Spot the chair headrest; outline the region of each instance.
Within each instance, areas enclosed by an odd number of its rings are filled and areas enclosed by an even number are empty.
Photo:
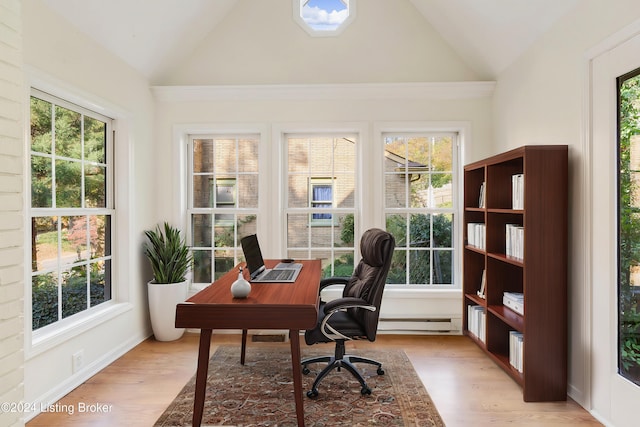
[[[385,255],[384,247],[392,237],[388,232],[375,228],[373,228],[366,231],[362,236],[360,243],[360,251],[362,256],[362,260],[367,264],[375,267],[379,267],[383,265],[385,260]]]

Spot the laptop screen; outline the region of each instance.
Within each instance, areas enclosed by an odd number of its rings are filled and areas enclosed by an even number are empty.
[[[254,235],[248,235],[241,239],[241,244],[250,274],[252,279],[264,270],[264,262],[258,242],[257,235],[253,234]]]

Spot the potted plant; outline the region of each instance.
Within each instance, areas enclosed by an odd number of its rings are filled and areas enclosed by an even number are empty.
[[[157,226],[155,230],[146,230],[145,234],[148,240],[145,245],[145,254],[150,260],[154,277],[147,285],[148,289],[148,300],[152,327],[155,338],[160,341],[172,341],[180,338],[184,332],[184,328],[175,328],[175,319],[176,305],[187,298],[188,283],[186,277],[192,259],[185,241],[182,239],[180,230],[165,222],[163,228]]]

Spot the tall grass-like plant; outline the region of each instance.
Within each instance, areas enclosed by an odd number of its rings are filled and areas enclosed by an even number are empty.
[[[151,263],[154,275],[154,283],[159,284],[163,284],[178,283],[184,281],[192,259],[185,241],[181,237],[180,230],[165,222],[164,225],[164,230],[158,225],[155,230],[146,230],[145,234],[148,240],[145,246],[145,253]]]

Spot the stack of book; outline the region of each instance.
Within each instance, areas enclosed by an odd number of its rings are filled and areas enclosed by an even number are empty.
[[[520,210],[524,209],[524,174],[516,174],[512,176],[512,208],[515,210]]]
[[[519,314],[524,316],[524,298],[522,293],[508,292],[503,292],[503,304],[507,307]]]
[[[516,331],[510,331],[509,342],[509,362],[518,372],[523,373],[523,349],[524,345],[523,340],[523,334]]]
[[[467,318],[469,332],[476,336],[480,341],[485,342],[486,334],[486,314],[483,307],[478,305],[470,305],[467,307],[468,311],[468,320]]]
[[[486,232],[486,228],[484,223],[467,223],[467,235],[468,245],[476,247],[480,249],[485,249]]]
[[[505,224],[506,239],[505,254],[509,257],[520,259],[524,259],[524,227],[517,224]]]

